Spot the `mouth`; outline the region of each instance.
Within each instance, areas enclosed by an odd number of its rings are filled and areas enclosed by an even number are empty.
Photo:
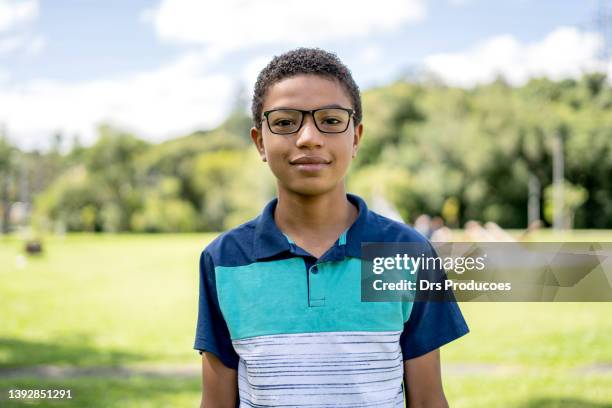
[[[314,172],[319,171],[330,165],[331,161],[323,157],[319,156],[301,156],[291,160],[288,162],[299,170],[309,172]]]

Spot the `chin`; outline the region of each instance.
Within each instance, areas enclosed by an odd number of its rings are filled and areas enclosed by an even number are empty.
[[[305,196],[316,196],[325,194],[335,189],[337,184],[330,184],[328,180],[306,180],[299,183],[293,183],[289,185],[285,185],[285,189],[295,194]]]

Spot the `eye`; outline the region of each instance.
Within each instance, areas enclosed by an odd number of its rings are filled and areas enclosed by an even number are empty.
[[[273,122],[273,126],[276,126],[285,127],[294,125],[294,122],[290,119],[279,119]]]
[[[330,118],[325,118],[323,121],[324,124],[332,125],[341,124],[342,122],[342,120],[332,117],[328,117]]]

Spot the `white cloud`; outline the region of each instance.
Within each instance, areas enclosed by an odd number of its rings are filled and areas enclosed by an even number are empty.
[[[39,9],[37,0],[0,0],[0,31],[8,31],[21,24],[30,22],[34,20],[38,17]]]
[[[582,32],[572,27],[561,27],[551,32],[542,41],[525,44],[510,35],[504,35],[491,38],[464,52],[431,55],[424,60],[425,67],[451,85],[471,87],[476,84],[492,82],[499,74],[513,85],[521,85],[531,77],[546,76],[555,80],[570,77],[577,77],[588,71],[592,71],[599,67],[597,55],[603,45],[601,37],[597,33]]]
[[[422,20],[426,13],[425,0],[379,0],[374,8],[370,2],[315,0],[305,3],[300,0],[270,0],[262,1],[228,0],[221,2],[204,2],[197,0],[162,0],[157,8],[143,12],[143,19],[152,22],[158,35],[162,40],[189,44],[197,44],[226,51],[268,44],[283,43],[305,45],[317,45],[324,41],[346,38],[365,37],[373,33],[393,30],[407,23]]]
[[[29,38],[23,49],[28,55],[36,55],[40,53],[45,47],[47,43],[45,38],[41,35],[37,35]]]
[[[0,0],[0,56],[7,54],[18,52],[22,52],[28,55],[36,55],[45,47],[45,41],[43,37],[32,32],[30,27],[39,15],[39,8],[37,0],[23,0],[19,1],[11,0]]]
[[[450,5],[460,7],[465,6],[473,2],[473,0],[449,0]]]
[[[131,131],[150,140],[158,141],[184,134],[195,130],[214,126],[224,119],[235,92],[233,83],[227,76],[220,74],[204,75],[204,67],[209,58],[198,54],[192,54],[182,58],[174,63],[155,71],[128,76],[114,80],[98,80],[73,84],[44,80],[31,81],[21,85],[6,85],[0,89],[0,124],[6,125],[10,137],[24,148],[46,147],[52,133],[59,131],[70,136],[77,133],[86,144],[96,138],[96,127],[101,123],[109,123]]]
[[[358,59],[361,64],[373,65],[381,62],[383,56],[383,52],[382,48],[378,45],[374,44],[368,44],[362,48],[359,52]]]
[[[254,58],[246,64],[242,72],[242,79],[249,92],[253,90],[255,83],[260,72],[273,58],[273,56],[260,56],[255,58]]]
[[[485,1],[479,0],[448,0],[448,2],[451,6],[458,7],[462,7],[478,5],[480,3],[486,3]],[[511,5],[512,4],[518,5],[530,2],[531,0],[506,0],[507,3],[508,1]]]
[[[0,56],[17,51],[22,51],[29,55],[38,55],[47,43],[41,35],[35,36],[24,34],[18,34],[2,37],[0,37]]]
[[[1,69],[0,70],[0,90],[2,86],[2,85],[8,82],[10,76],[8,72]],[[0,124],[1,126],[1,122]]]
[[[12,35],[14,36],[0,37],[0,56],[4,54],[9,53],[17,49],[21,46],[24,38],[18,35]]]

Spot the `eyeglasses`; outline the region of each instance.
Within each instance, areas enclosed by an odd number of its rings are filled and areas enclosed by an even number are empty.
[[[314,124],[320,132],[329,134],[342,133],[348,129],[350,119],[354,113],[353,109],[341,108],[324,108],[312,110],[284,109],[277,109],[263,112],[263,115],[267,121],[270,131],[275,134],[281,134],[283,135],[296,133],[301,129],[306,114],[311,114],[314,120]]]

